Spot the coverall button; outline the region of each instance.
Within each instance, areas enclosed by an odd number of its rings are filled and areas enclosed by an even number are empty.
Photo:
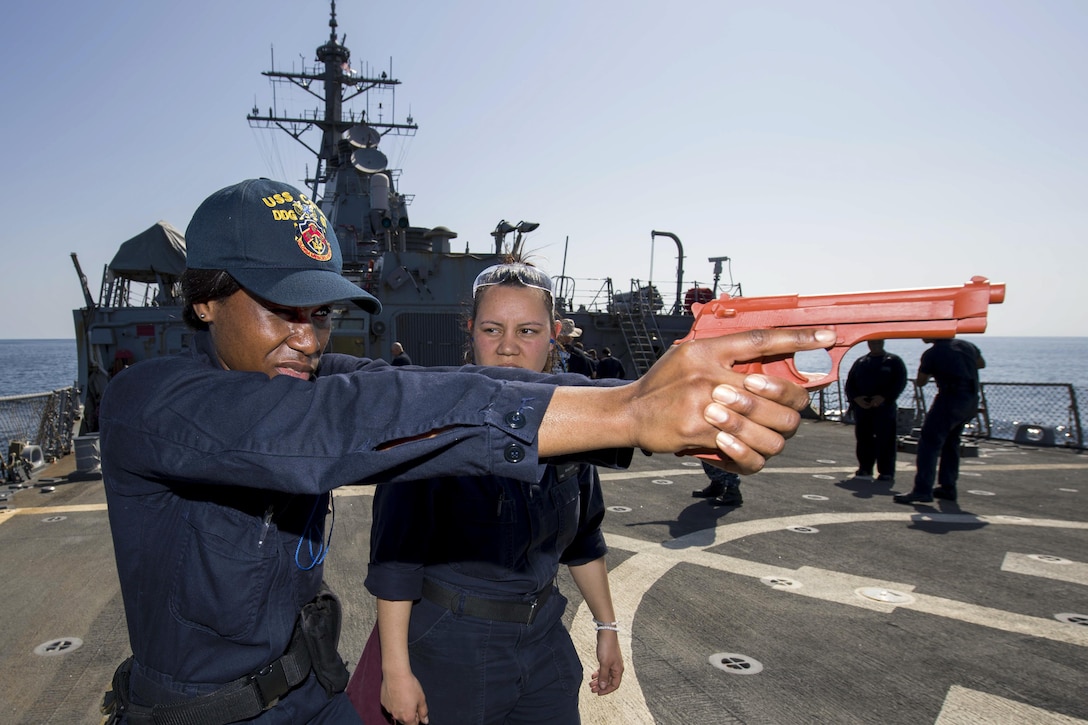
[[[514,429],[519,429],[525,426],[527,422],[527,420],[523,413],[519,411],[512,411],[514,412],[507,413],[504,419],[507,425]]]
[[[525,452],[522,446],[515,443],[512,443],[507,445],[504,451],[504,456],[505,460],[511,463],[517,463],[521,461],[525,458]]]

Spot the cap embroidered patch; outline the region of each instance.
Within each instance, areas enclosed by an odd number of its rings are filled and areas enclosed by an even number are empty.
[[[327,221],[323,213],[305,195],[300,195],[300,200],[294,203],[294,209],[298,217],[296,241],[306,255],[318,261],[328,261],[332,256],[331,246],[328,242],[324,231],[327,226]]]

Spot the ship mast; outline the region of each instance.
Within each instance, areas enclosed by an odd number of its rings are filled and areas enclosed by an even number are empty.
[[[341,247],[345,271],[373,270],[376,256],[385,251],[404,248],[409,225],[407,207],[411,199],[396,190],[396,172],[387,168],[388,158],[376,147],[386,135],[413,135],[418,128],[409,114],[404,124],[395,121],[395,105],[389,109],[389,121],[385,120],[381,102],[374,120],[368,110],[370,91],[387,92],[395,101],[395,88],[401,83],[383,71],[375,77],[365,77],[350,66],[351,51],[344,45],[345,36],[337,39],[336,1],[331,0],[328,41],[316,49],[316,65],[302,68],[300,72],[273,70],[262,72],[271,82],[291,84],[320,100],[323,106],[300,114],[288,115],[273,106],[264,115],[255,107],[247,117],[252,127],[281,129],[309,150],[316,158],[315,174],[305,180],[312,197],[330,220]],[[302,137],[315,127],[321,131],[320,143],[313,147]],[[362,111],[352,108],[353,98],[362,101]]]
[[[316,49],[316,60],[320,64],[297,72],[272,70],[261,73],[272,81],[291,83],[323,102],[323,116],[317,112],[288,115],[271,106],[265,115],[255,106],[247,119],[253,127],[265,128],[276,127],[284,131],[316,156],[317,166],[315,174],[306,180],[315,199],[321,198],[318,190],[322,190],[342,164],[341,145],[346,133],[354,126],[364,123],[382,134],[411,135],[419,128],[410,115],[403,124],[369,119],[365,110],[356,117],[354,111],[344,118],[345,103],[374,89],[393,89],[401,83],[383,72],[377,77],[361,77],[350,66],[350,50],[337,38],[336,1],[331,0],[330,32],[328,41]],[[313,127],[320,128],[322,135],[319,148],[314,148],[302,138]]]

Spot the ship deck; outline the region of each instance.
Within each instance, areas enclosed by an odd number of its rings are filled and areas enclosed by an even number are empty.
[[[627,664],[622,688],[601,699],[584,690],[581,712],[585,723],[743,723],[747,724],[862,723],[958,725],[964,723],[1088,723],[1088,457],[1070,450],[1025,447],[982,440],[978,456],[963,461],[959,503],[907,506],[892,503],[891,493],[909,490],[913,457],[899,453],[897,485],[847,481],[854,469],[852,428],[806,420],[785,453],[741,485],[746,502],[740,508],[719,508],[689,495],[707,481],[696,461],[638,454],[629,471],[603,471],[611,579]],[[12,492],[0,517],[0,541],[5,575],[0,594],[0,667],[6,685],[0,715],[2,723],[97,723],[99,703],[116,664],[129,653],[101,480],[70,481],[75,456],[68,456],[36,479],[34,487]],[[353,665],[373,625],[374,605],[361,586],[368,554],[371,488],[359,487],[337,491],[337,523],[325,576],[346,602],[341,653]],[[571,600],[566,617],[590,673],[594,630],[566,572],[560,586]]]

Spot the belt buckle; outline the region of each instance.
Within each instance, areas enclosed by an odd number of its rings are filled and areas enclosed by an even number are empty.
[[[288,689],[289,685],[286,674],[280,662],[276,660],[250,676],[250,681],[254,683],[260,699],[262,711],[267,710],[277,704],[278,700]]]
[[[539,596],[530,603],[530,608],[526,624],[531,626],[534,622],[536,615],[539,610],[538,606],[539,602]]]

